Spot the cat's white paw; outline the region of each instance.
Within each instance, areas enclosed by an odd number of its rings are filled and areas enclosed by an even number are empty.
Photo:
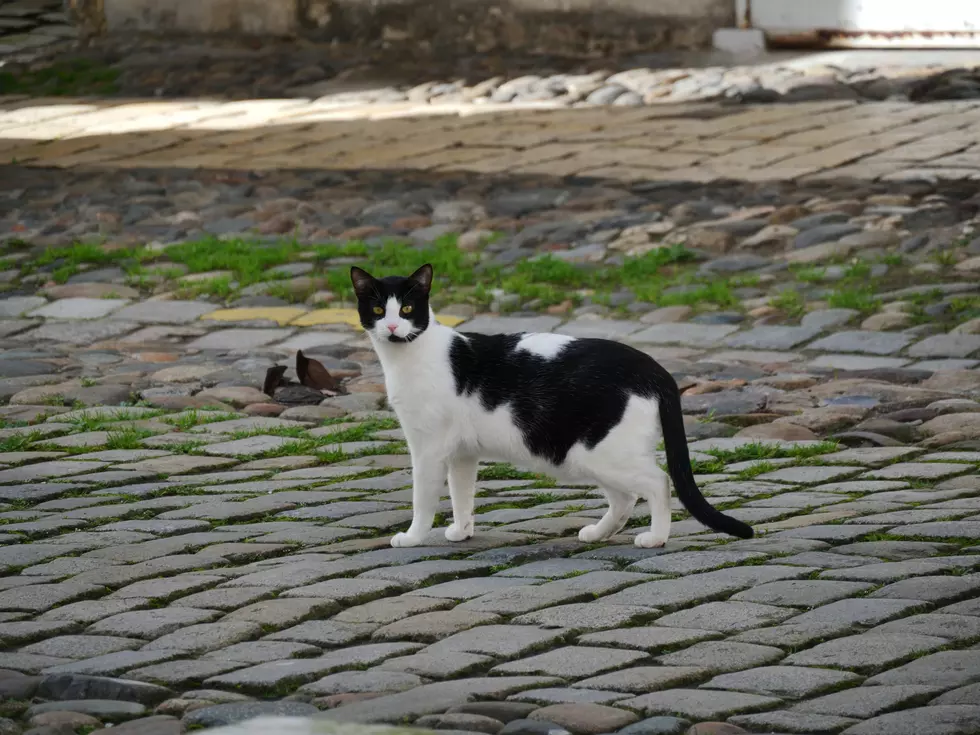
[[[399,532],[393,536],[390,543],[392,547],[398,548],[415,547],[420,545],[424,539],[424,537],[417,537],[403,532]]]
[[[583,527],[579,532],[578,537],[580,541],[587,543],[603,540],[605,537],[600,531],[597,524],[593,524]]]
[[[451,542],[461,542],[473,537],[474,533],[474,529],[472,524],[460,524],[454,523],[445,529],[445,538]]]
[[[658,548],[664,546],[668,538],[652,532],[645,532],[637,535],[634,542],[636,547],[645,548]]]

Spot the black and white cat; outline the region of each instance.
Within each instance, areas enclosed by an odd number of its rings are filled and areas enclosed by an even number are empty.
[[[689,459],[678,388],[670,374],[647,354],[614,341],[541,333],[489,335],[460,333],[437,322],[428,302],[434,271],[427,263],[410,276],[377,278],[357,267],[350,269],[360,318],[376,350],[384,372],[388,398],[404,430],[413,465],[413,520],[407,532],[395,534],[390,543],[396,547],[419,546],[430,532],[447,477],[454,521],[444,532],[448,541],[461,541],[474,536],[473,508],[478,466],[480,459],[506,460],[572,483],[600,485],[608,501],[608,510],[598,522],[580,529],[579,538],[587,543],[606,539],[623,529],[639,497],[646,498],[650,505],[651,529],[635,536],[636,546],[651,548],[665,545],[670,532],[669,480],[673,481],[680,500],[696,519],[713,529],[746,539],[753,536],[751,527],[714,509],[697,489]],[[669,476],[659,468],[654,451],[663,435]]]

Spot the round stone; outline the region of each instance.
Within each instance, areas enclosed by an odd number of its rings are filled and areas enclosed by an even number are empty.
[[[279,702],[244,702],[223,704],[196,709],[184,715],[182,722],[187,729],[195,726],[205,728],[225,726],[264,716],[292,717],[308,717],[320,711],[313,705],[291,701],[281,701]]]
[[[634,722],[638,719],[634,713],[613,707],[595,704],[563,703],[548,706],[531,713],[529,719],[556,723],[575,735],[594,735],[616,731]]]
[[[532,712],[539,709],[539,705],[520,702],[500,701],[489,701],[485,702],[474,702],[456,706],[448,710],[446,714],[463,713],[479,715],[499,721],[506,724],[518,720],[524,719]]]
[[[519,719],[507,723],[504,728],[500,730],[499,735],[572,735],[569,731],[554,723],[541,720]]]
[[[714,722],[709,722],[705,723],[700,723],[692,727],[687,731],[687,735],[742,735],[748,732],[740,727],[726,723]]]
[[[634,723],[619,731],[618,735],[681,735],[686,732],[691,723],[687,720],[680,718],[668,716],[656,716]]]
[[[452,730],[485,733],[489,735],[495,735],[503,729],[504,723],[498,720],[478,714],[454,713],[448,713],[441,715],[433,715],[425,716],[416,721],[415,726],[439,730]]]

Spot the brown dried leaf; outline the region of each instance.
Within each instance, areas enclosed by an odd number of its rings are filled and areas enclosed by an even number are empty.
[[[302,385],[322,390],[338,391],[339,387],[338,383],[329,372],[319,361],[305,356],[301,351],[297,351],[296,360],[296,371]]]
[[[283,383],[283,378],[288,366],[275,366],[268,369],[266,375],[263,388],[263,392],[269,396],[273,396],[276,388]]]

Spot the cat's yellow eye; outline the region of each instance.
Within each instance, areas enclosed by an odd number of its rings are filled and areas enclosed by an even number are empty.
[[[414,308],[410,305],[406,305],[401,308],[401,312],[406,315],[411,313],[413,309]]]
[[[374,306],[373,309],[374,314],[378,315],[382,315],[385,313],[385,309],[383,307],[379,306]]]

